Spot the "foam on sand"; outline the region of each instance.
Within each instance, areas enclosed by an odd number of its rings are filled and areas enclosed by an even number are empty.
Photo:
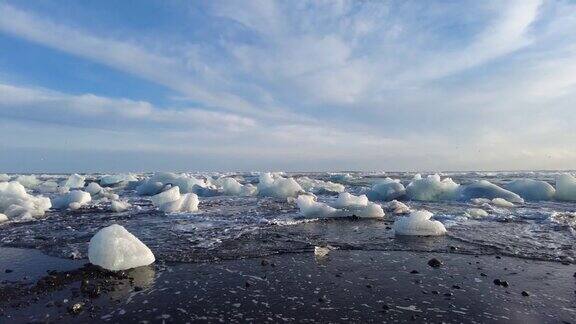
[[[10,182],[0,182],[0,213],[4,214],[9,218],[38,218],[44,215],[46,210],[51,209],[51,203],[50,199],[42,196],[34,196],[27,193],[25,187],[18,182],[14,181]]]
[[[150,249],[136,237],[120,225],[114,224],[98,231],[91,239],[89,243],[88,254],[89,261],[93,264],[108,270],[114,271],[125,270],[151,264],[156,261],[154,255]]]
[[[556,191],[554,187],[548,183],[544,181],[535,180],[531,179],[516,179],[505,185],[505,188],[519,195],[524,199],[532,201],[550,200],[554,198]]]
[[[431,212],[424,210],[410,212],[410,216],[404,217],[398,217],[394,223],[393,228],[396,235],[421,236],[436,236],[443,235],[447,232],[444,226],[440,221],[431,220],[432,214]]]
[[[175,186],[150,198],[154,206],[160,210],[168,213],[183,212],[194,212],[198,210],[199,200],[197,195],[193,193],[180,194],[179,187]]]
[[[460,185],[456,183],[450,178],[441,179],[440,175],[436,174],[427,176],[426,178],[422,178],[420,174],[416,174],[413,180],[406,188],[406,192],[409,199],[421,201],[431,201],[450,200],[455,198]]]
[[[563,201],[576,201],[576,178],[570,174],[562,174],[556,177],[556,192],[555,199]]]
[[[270,173],[262,173],[259,178],[259,182],[257,186],[258,190],[258,195],[263,196],[267,196],[280,199],[286,199],[289,197],[297,197],[299,193],[303,193],[304,191],[302,187],[292,178],[285,178],[279,175],[278,174],[274,175]]]

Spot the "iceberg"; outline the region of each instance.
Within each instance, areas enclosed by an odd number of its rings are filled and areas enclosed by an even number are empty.
[[[168,213],[181,212],[194,212],[198,210],[199,201],[197,195],[193,193],[187,193],[181,196],[180,192],[179,187],[175,186],[167,190],[155,195],[150,198],[154,206],[160,210]]]
[[[74,189],[83,188],[84,186],[85,181],[85,177],[81,176],[77,174],[73,174],[64,182],[63,187],[68,187],[66,188]]]
[[[529,179],[516,179],[505,185],[506,189],[517,194],[526,200],[534,201],[549,200],[553,199],[556,192],[553,186],[548,183],[544,181],[535,180]]]
[[[404,216],[397,218],[393,225],[395,235],[422,236],[435,236],[444,235],[447,231],[441,222],[429,219],[434,215],[430,212],[425,210],[411,212],[409,216],[405,217]]]
[[[91,239],[89,243],[88,254],[89,261],[93,264],[108,270],[114,271],[125,270],[151,264],[156,261],[154,255],[150,249],[136,237],[120,225],[114,224],[98,231]]]
[[[339,194],[338,199],[337,197],[336,201],[331,205],[336,208],[355,207],[363,207],[367,206],[369,202],[367,196],[365,195],[355,196],[347,192],[344,192]]]
[[[78,209],[88,204],[92,200],[90,193],[79,190],[73,190],[63,195],[52,200],[52,206],[56,209],[66,209],[68,208],[74,210]]]
[[[103,190],[103,189],[99,184],[95,182],[91,182],[86,186],[85,191],[91,194],[92,195],[96,195],[102,192]]]
[[[403,184],[399,180],[395,180],[390,178],[387,178],[373,185],[371,189],[367,192],[367,196],[369,200],[376,201],[388,201],[397,199],[405,195],[406,190]]]
[[[296,197],[299,193],[303,193],[304,191],[300,185],[292,178],[285,178],[279,175],[274,176],[270,173],[262,173],[259,178],[259,182],[257,186],[258,191],[258,195],[263,196],[269,196],[275,198],[282,199],[286,199],[289,197]]]
[[[51,209],[51,202],[49,198],[41,196],[34,196],[27,193],[25,187],[18,182],[14,181],[10,182],[0,182],[0,213],[4,214],[9,218],[38,218],[44,215],[46,210]]]
[[[555,199],[562,201],[576,201],[576,178],[570,174],[562,174],[556,177],[556,194]]]
[[[436,174],[427,176],[426,178],[422,178],[420,174],[416,174],[413,180],[406,188],[406,192],[409,199],[421,201],[429,201],[450,200],[455,198],[460,185],[456,183],[450,178],[441,179],[440,175]]]
[[[525,201],[517,194],[502,188],[485,180],[479,180],[467,185],[461,187],[459,193],[459,199],[466,201],[476,198],[488,198],[486,199],[502,198],[510,202],[517,203],[522,203]]]
[[[336,173],[330,175],[330,180],[338,182],[343,182],[345,183],[353,180],[354,178],[353,176],[348,173]]]
[[[384,215],[384,211],[380,205],[371,202],[370,203],[365,195],[359,196],[355,196],[345,192],[340,194],[336,201],[331,206],[327,204],[318,202],[316,201],[314,196],[305,194],[298,196],[297,204],[302,214],[307,217],[348,217],[355,216],[361,218],[382,218]]]

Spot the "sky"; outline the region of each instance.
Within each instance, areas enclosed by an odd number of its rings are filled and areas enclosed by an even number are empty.
[[[267,170],[303,171],[390,170],[398,171],[576,169],[576,2],[564,0],[472,1],[451,0],[435,1],[297,1],[232,0],[200,1],[156,0],[120,1],[0,0],[0,172],[234,171]]]

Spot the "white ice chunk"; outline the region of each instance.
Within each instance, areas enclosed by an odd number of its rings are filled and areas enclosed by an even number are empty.
[[[491,200],[491,202],[492,204],[499,207],[513,207],[515,206],[512,202],[505,200],[507,199],[499,198],[495,198]]]
[[[384,205],[383,208],[387,211],[391,212],[394,214],[406,214],[410,212],[410,207],[405,204],[397,200],[392,200]]]
[[[0,213],[0,223],[2,223],[8,221],[8,217],[4,214]]]
[[[316,179],[312,179],[308,177],[301,177],[296,179],[296,181],[305,191],[314,193],[318,194],[327,192],[330,193],[340,193],[344,191],[345,187],[341,184],[328,181],[324,181]]]
[[[154,195],[160,193],[165,186],[169,184],[173,186],[178,186],[181,193],[193,193],[202,194],[202,189],[210,187],[204,179],[198,179],[193,176],[189,176],[185,174],[178,174],[167,172],[160,172],[154,174],[148,179],[142,182],[136,189],[139,195]]]
[[[576,178],[570,174],[560,174],[556,179],[556,192],[555,199],[563,201],[576,201]]]
[[[256,187],[250,184],[243,185],[235,179],[230,177],[225,177],[214,180],[214,184],[221,187],[225,195],[236,196],[242,196],[246,197],[255,195],[257,191]]]
[[[456,197],[459,185],[450,178],[441,179],[438,174],[430,175],[424,179],[418,174],[416,174],[412,182],[406,187],[406,192],[409,198],[413,200],[426,201],[450,200]]]
[[[79,190],[73,190],[68,193],[61,196],[57,197],[52,200],[52,204],[55,209],[65,209],[69,208],[75,210],[80,208],[88,204],[91,200],[91,195],[87,192]]]
[[[406,235],[429,236],[445,235],[446,231],[445,227],[441,222],[429,219],[434,215],[430,212],[425,210],[411,212],[409,216],[396,218],[393,227],[395,235]]]
[[[395,180],[390,178],[386,178],[373,185],[371,189],[367,193],[368,198],[373,201],[377,200],[380,201],[387,201],[397,199],[401,197],[406,193],[406,189],[399,180]]]
[[[151,250],[135,236],[129,232],[122,226],[114,224],[98,231],[91,239],[89,244],[88,255],[89,260],[92,264],[97,265],[105,269],[113,271],[125,270],[151,264],[155,262],[155,258]]]
[[[338,173],[334,174],[331,174],[330,176],[330,180],[338,182],[348,182],[353,180],[354,178],[353,176],[348,173]]]
[[[77,174],[73,174],[67,179],[63,185],[65,187],[72,189],[82,188],[84,187],[85,177],[81,176]]]
[[[8,182],[10,180],[10,176],[6,174],[0,174],[0,182]]]
[[[551,200],[554,196],[556,191],[553,186],[548,183],[544,181],[535,180],[529,179],[518,179],[512,181],[505,186],[505,188],[519,195],[524,199],[534,201],[547,200]]]
[[[355,196],[347,192],[344,192],[339,194],[338,199],[337,197],[336,201],[331,205],[336,208],[355,207],[364,207],[368,205],[368,199],[366,195]]]
[[[86,186],[85,191],[91,194],[92,195],[96,195],[102,192],[103,190],[103,189],[99,184],[95,182],[91,182]]]
[[[37,179],[35,175],[21,175],[17,177],[15,181],[19,182],[23,186],[28,189],[32,189],[36,187],[40,184],[40,180]]]
[[[258,190],[258,194],[261,196],[268,196],[281,199],[286,199],[289,197],[296,197],[300,193],[304,191],[300,185],[292,178],[285,178],[279,175],[274,176],[270,173],[262,173],[259,178],[259,182],[257,186]]]
[[[331,207],[326,204],[315,201],[315,197],[310,195],[300,195],[297,199],[297,204],[302,214],[307,217],[331,217],[335,215],[339,211],[332,207]]]
[[[179,212],[194,212],[198,210],[198,206],[199,202],[197,194],[189,193],[182,195],[180,194],[179,187],[175,186],[161,193],[151,197],[152,202],[158,209],[168,213]]]
[[[466,215],[471,218],[481,218],[485,217],[489,215],[485,210],[478,208],[470,208],[466,210]]]
[[[125,211],[131,207],[131,206],[132,205],[125,201],[115,200],[114,199],[111,203],[111,210],[114,212],[121,212]]]
[[[162,182],[160,182],[149,180],[144,180],[136,189],[138,195],[145,196],[155,195],[161,192],[164,185]]]
[[[502,188],[488,181],[484,180],[480,180],[464,186],[460,187],[459,198],[461,200],[470,200],[474,198],[488,198],[486,199],[502,198],[508,201],[515,203],[523,203],[524,201],[520,196],[512,192]]]
[[[103,186],[111,186],[121,184],[121,183],[134,182],[138,181],[138,180],[134,175],[130,174],[117,174],[113,175],[109,175],[103,176],[100,180],[100,184]]]
[[[0,182],[0,213],[4,213],[10,218],[22,217],[26,216],[28,218],[32,217],[37,218],[43,216],[47,210],[51,207],[50,199],[42,196],[34,196],[27,193],[25,187],[18,182],[13,181],[11,182]]]

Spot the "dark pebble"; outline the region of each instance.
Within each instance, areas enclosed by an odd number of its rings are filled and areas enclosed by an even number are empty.
[[[501,285],[504,287],[508,287],[509,285],[510,284],[506,281],[501,281]]]
[[[366,287],[368,288],[372,288],[372,285],[371,284],[367,284]]]
[[[494,258],[498,259],[501,259],[501,256],[497,256]]]
[[[429,266],[435,268],[439,268],[442,264],[443,263],[439,260],[435,258],[433,258],[429,260],[428,263]]]
[[[494,284],[500,286],[502,282],[501,281],[500,279],[496,279],[492,282],[494,282]]]
[[[420,273],[416,270],[413,270],[409,273],[413,274],[417,274]]]
[[[449,297],[453,296],[453,293],[449,292],[445,293],[444,292],[444,296]]]
[[[6,269],[5,272],[6,273],[11,273],[14,271],[10,269]]]
[[[458,285],[453,285],[452,288],[455,289],[460,289],[462,288]]]
[[[245,287],[247,288],[251,286],[252,285],[248,282],[245,282]]]
[[[68,307],[68,312],[71,314],[75,315],[80,314],[83,310],[83,304],[81,303],[76,303]]]
[[[522,296],[528,297],[530,294],[526,291],[522,291],[521,295],[522,293]]]
[[[135,286],[134,289],[134,291],[142,291],[143,289],[143,288],[139,286]]]
[[[434,290],[432,291],[430,292],[435,295],[439,295],[439,291]]]
[[[574,277],[576,278],[576,271],[573,276]]]
[[[261,265],[263,266],[267,266],[269,263],[269,261],[265,259],[262,259],[261,261]]]
[[[484,273],[480,273],[480,276],[484,277],[488,276]]]

